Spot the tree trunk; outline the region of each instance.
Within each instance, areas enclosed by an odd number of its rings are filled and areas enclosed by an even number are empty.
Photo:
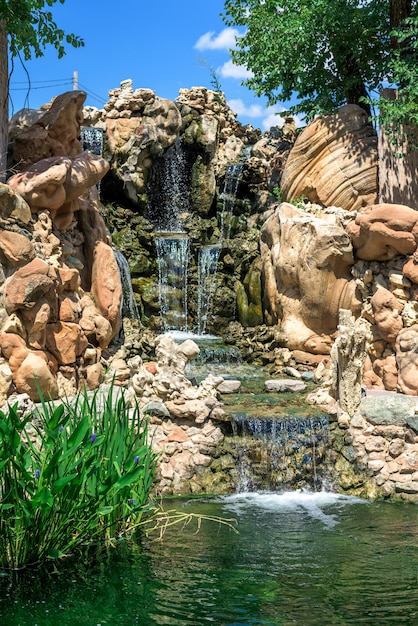
[[[4,21],[0,21],[0,182],[5,182],[6,178],[7,160],[8,134],[8,96],[9,92],[8,77],[8,49],[7,34]]]
[[[412,6],[412,0],[390,0],[390,29],[391,31],[398,28],[402,21],[406,18],[411,16]],[[392,49],[396,49],[400,47],[396,36],[391,36],[391,45]]]

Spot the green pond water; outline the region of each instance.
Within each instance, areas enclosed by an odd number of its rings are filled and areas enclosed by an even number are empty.
[[[29,569],[15,581],[8,576],[0,578],[0,622],[1,626],[112,625],[234,626],[259,625],[392,625],[418,625],[418,507],[410,504],[376,503],[325,493],[290,492],[281,494],[265,493],[246,493],[205,501],[175,501],[175,506],[190,511],[236,519],[239,534],[234,534],[228,527],[205,521],[198,533],[194,524],[168,531],[162,542],[139,541],[123,542],[93,565],[88,566],[80,560],[58,564],[55,573],[47,574]]]

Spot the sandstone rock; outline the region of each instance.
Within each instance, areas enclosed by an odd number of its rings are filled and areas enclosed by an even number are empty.
[[[396,356],[392,355],[383,359],[378,359],[374,362],[373,367],[374,371],[381,381],[384,389],[391,391],[396,391],[398,384],[398,371],[395,357]]]
[[[59,322],[52,324],[48,324],[46,330],[46,344],[47,348],[56,358],[59,364],[66,365],[75,363],[77,359],[84,351],[87,347],[88,341],[81,329],[77,324],[66,322]]]
[[[21,267],[34,259],[35,255],[35,250],[30,240],[25,236],[15,232],[3,230],[0,230],[0,249],[1,255],[5,264],[15,268]]]
[[[78,211],[79,207],[77,200],[85,191],[102,179],[109,169],[109,164],[101,157],[95,156],[88,152],[84,152],[71,159],[63,156],[47,158],[35,163],[26,170],[13,176],[9,179],[8,184],[20,194],[28,203],[33,211],[50,209],[52,218],[58,230],[65,230],[71,223],[75,211]]]
[[[275,380],[265,380],[265,387],[267,391],[276,392],[301,392],[306,390],[306,385],[303,381],[299,380],[285,379],[279,379]]]
[[[360,212],[353,223],[348,225],[346,230],[350,236],[358,258],[365,260],[385,261],[392,259],[398,254],[405,255],[411,254],[416,251],[418,240],[418,213],[414,209],[401,205],[385,204],[371,205]]]
[[[383,288],[379,288],[371,299],[371,303],[375,321],[382,339],[392,344],[394,343],[399,332],[403,327],[403,322],[400,313],[402,312],[403,306],[391,292]]]
[[[18,193],[17,193],[7,184],[0,183],[0,216],[4,219],[9,219],[12,221],[20,222],[23,224],[29,224],[31,217],[31,211],[29,206]]]
[[[46,295],[55,285],[55,277],[51,277],[51,270],[49,265],[41,259],[35,258],[31,262],[20,268],[9,278],[6,281],[4,291],[5,307],[9,314],[19,309],[29,308],[33,306],[41,297]]]
[[[102,363],[96,363],[87,366],[85,370],[86,385],[88,390],[92,390],[97,389],[104,379],[104,369]]]
[[[237,380],[225,380],[217,386],[217,391],[222,394],[227,394],[234,393],[238,392],[241,386],[241,381]]]
[[[14,374],[13,379],[18,393],[27,393],[33,401],[40,401],[39,389],[45,399],[49,398],[54,399],[58,397],[58,389],[56,379],[49,368],[47,363],[42,356],[30,351]]]
[[[92,271],[92,293],[97,307],[100,312],[110,323],[112,327],[112,335],[114,336],[120,331],[120,311],[122,296],[122,289],[118,267],[114,253],[111,247],[103,242],[99,241],[95,247]]]
[[[31,126],[15,136],[14,142],[13,159],[15,163],[19,163],[20,167],[26,167],[43,159],[52,156],[63,156],[72,157],[81,152],[81,145],[79,141],[80,131],[80,126],[83,120],[83,112],[82,107],[86,96],[84,92],[75,90],[64,93],[55,98],[48,111]]]
[[[280,323],[281,332],[280,337],[287,347],[316,354],[329,354],[332,342],[330,337],[336,330],[340,308],[349,309],[355,314],[359,312],[360,306],[355,282],[350,278],[350,268],[354,262],[350,240],[333,215],[317,218],[289,204],[283,203],[265,223],[261,231],[261,249],[265,315],[270,325]]]
[[[378,189],[377,176],[377,137],[367,118],[365,111],[356,105],[350,104],[343,107],[335,114],[316,119],[307,126],[299,136],[289,155],[283,173],[280,187],[282,199],[287,202],[305,195],[311,202],[319,203],[326,206],[338,206],[351,211],[376,202]]]
[[[398,384],[399,390],[408,395],[418,395],[418,355],[417,351],[418,339],[418,323],[408,328],[402,329],[397,336],[395,348],[396,352],[396,361],[398,369]]]
[[[210,413],[210,411],[203,401],[198,399],[194,400],[186,400],[180,404],[172,401],[168,401],[164,403],[171,415],[176,419],[185,419],[194,421],[197,423],[202,423],[206,420]]]

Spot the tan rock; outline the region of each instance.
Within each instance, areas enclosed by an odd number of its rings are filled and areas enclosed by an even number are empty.
[[[118,267],[113,250],[109,245],[99,241],[95,247],[92,271],[92,284],[91,291],[98,309],[105,319],[109,321],[112,327],[112,335],[114,336],[119,332],[121,323],[120,316],[120,312],[122,297],[122,289]]]
[[[361,309],[355,282],[351,279],[350,270],[354,262],[349,238],[334,216],[315,217],[287,203],[282,203],[271,217],[265,223],[261,231],[260,245],[261,249],[265,316],[269,324],[280,324],[281,332],[280,338],[289,349],[310,352],[314,354],[329,354],[332,342],[330,335],[336,332],[340,309],[350,309],[356,316]]]
[[[51,268],[46,262],[38,258],[34,258],[31,262],[17,270],[11,277],[6,280],[4,291],[5,308],[9,314],[19,309],[31,308],[41,297],[46,295],[55,285],[55,278],[51,276]]]
[[[167,440],[169,442],[175,442],[182,443],[190,440],[189,439],[189,438],[185,432],[179,427],[175,427],[173,431],[168,435]]]
[[[79,140],[81,124],[83,120],[83,104],[86,97],[85,92],[75,90],[67,92],[56,97],[48,111],[31,126],[15,136],[13,155],[14,162],[26,167],[34,163],[51,156],[63,156],[72,157],[81,152],[81,145]]]
[[[418,324],[402,329],[397,336],[395,348],[396,352],[396,360],[399,374],[398,377],[398,387],[401,392],[410,395],[418,395],[418,355],[417,351],[418,339]]]
[[[379,378],[383,384],[383,388],[389,391],[396,391],[398,382],[398,373],[395,356],[392,355],[383,359],[378,359],[374,362],[373,367],[374,371]],[[374,388],[378,388],[377,386]]]
[[[299,136],[290,153],[284,169],[280,185],[282,199],[287,202],[305,195],[312,202],[328,206],[337,206],[349,210],[357,210],[376,201],[378,189],[377,172],[377,138],[364,110],[353,104],[342,107],[337,113],[313,120]]]
[[[0,183],[0,214],[3,219],[7,219],[13,222],[20,222],[23,224],[28,224],[31,219],[31,211],[29,206],[19,194],[17,193],[7,184]]]
[[[98,388],[104,379],[104,369],[102,363],[96,363],[87,366],[85,370],[86,383],[89,390],[93,390]]]
[[[382,339],[392,344],[394,343],[398,334],[403,327],[403,323],[401,315],[403,306],[391,292],[383,288],[379,288],[371,299],[371,303],[375,321]]]
[[[195,399],[197,400],[187,400],[180,404],[173,401],[168,401],[164,403],[171,415],[176,419],[183,419],[192,420],[198,423],[203,423],[209,415],[210,411],[203,401]]]
[[[23,266],[33,260],[35,256],[35,250],[30,240],[23,235],[12,231],[0,230],[0,247],[1,255],[5,264],[15,268]]]
[[[58,392],[57,383],[55,378],[42,355],[35,352],[29,352],[28,354],[14,374],[13,379],[18,393],[27,393],[32,400],[39,401],[40,397],[39,390],[45,399],[49,398],[54,399],[58,396]]]
[[[413,284],[418,284],[418,256],[415,252],[412,257],[407,261],[402,270],[404,276],[410,280]]]
[[[367,207],[358,214],[354,222],[350,223],[346,229],[352,240],[358,258],[365,260],[385,261],[392,259],[398,254],[405,255],[411,254],[416,251],[418,240],[418,213],[413,209],[402,205],[388,204],[379,204]]]
[[[75,363],[77,359],[84,351],[88,345],[88,340],[79,326],[68,322],[58,322],[53,324],[48,324],[46,330],[46,344],[47,348],[56,358],[59,364],[66,365]]]

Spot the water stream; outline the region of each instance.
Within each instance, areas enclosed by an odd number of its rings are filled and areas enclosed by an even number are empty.
[[[118,267],[122,286],[122,301],[121,305],[122,319],[125,318],[140,320],[140,313],[134,295],[132,284],[130,271],[127,259],[120,251],[113,247],[113,250]]]
[[[217,500],[177,502],[176,507],[205,515],[216,515],[237,520],[238,535],[224,526],[204,521],[198,533],[195,524],[174,528],[168,528],[162,542],[142,541],[119,543],[96,563],[62,561],[48,577],[37,570],[21,573],[18,585],[6,577],[0,579],[0,619],[2,626],[163,626],[200,626],[208,623],[217,626],[414,626],[418,623],[417,570],[418,560],[417,506],[363,501],[334,494],[294,492],[279,494],[239,494]],[[172,501],[165,506],[173,509]]]
[[[188,328],[187,301],[187,278],[190,250],[190,239],[181,233],[174,233],[168,232],[154,238],[157,254],[157,263],[159,279],[159,304],[163,330],[167,331],[173,329],[187,332]]]

